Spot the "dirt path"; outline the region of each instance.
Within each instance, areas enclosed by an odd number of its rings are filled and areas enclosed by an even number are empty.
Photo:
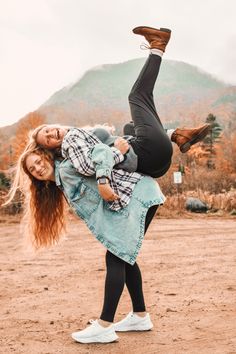
[[[0,353],[7,354],[54,354],[58,353],[69,354],[88,353],[137,354],[151,353],[160,354],[193,354],[236,354],[236,219],[216,219],[199,217],[195,219],[156,219],[146,236],[138,261],[142,270],[147,306],[154,324],[154,329],[146,333],[121,333],[119,342],[106,345],[83,345],[73,342],[70,336],[71,332],[84,328],[88,319],[99,315],[103,297],[103,285],[105,272],[104,259],[105,249],[90,234],[81,222],[71,222],[68,239],[52,249],[40,253],[33,257],[23,252],[19,234],[19,224],[0,223],[0,245],[1,249],[0,264]],[[129,297],[125,290],[117,312],[116,319],[122,318],[130,309]]]

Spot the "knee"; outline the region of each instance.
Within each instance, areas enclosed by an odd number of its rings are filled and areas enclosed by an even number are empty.
[[[135,136],[134,124],[132,123],[128,123],[124,125],[123,130],[123,134],[126,135]]]

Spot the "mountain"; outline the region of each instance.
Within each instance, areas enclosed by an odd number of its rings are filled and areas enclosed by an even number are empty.
[[[85,73],[82,78],[73,84],[67,86],[56,92],[43,104],[38,108],[38,112],[45,115],[47,123],[58,123],[79,126],[98,123],[105,123],[114,124],[120,133],[124,123],[130,120],[128,100],[128,94],[144,63],[145,59],[140,58],[117,64],[112,64],[95,67]],[[215,114],[219,122],[225,128],[232,126],[232,122],[236,116],[236,87],[228,85],[196,67],[183,62],[164,60],[162,64],[154,93],[154,97],[159,115],[165,126],[172,127],[179,125],[186,125],[191,126],[204,121],[209,113]],[[24,118],[12,126],[0,128],[0,133],[9,136],[15,132],[19,123]]]
[[[128,95],[144,63],[145,59],[135,59],[120,64],[104,65],[92,69],[85,73],[81,79],[72,85],[68,86],[57,92],[52,96],[39,108],[52,122],[57,122],[60,117],[65,124],[76,124],[79,126],[86,124],[103,123],[107,122],[113,124],[119,128],[130,118],[129,114]],[[205,120],[206,116],[210,113],[216,114],[220,123],[227,126],[232,114],[236,112],[236,87],[228,85],[196,67],[183,62],[164,60],[162,64],[160,72],[154,92],[154,96],[158,112],[165,125],[172,127],[179,124],[184,124],[191,125],[191,119],[195,123]]]

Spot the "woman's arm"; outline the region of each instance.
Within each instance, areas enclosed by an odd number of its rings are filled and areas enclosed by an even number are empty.
[[[94,148],[92,152],[92,160],[94,164],[96,171],[96,177],[98,181],[98,190],[102,198],[107,201],[113,201],[119,199],[119,197],[114,191],[111,187],[109,183],[111,176],[111,172],[114,165],[113,157],[112,157],[110,153],[110,149],[107,145],[103,146],[105,144],[97,144]],[[100,178],[104,178],[106,182],[105,184],[100,184],[99,181]]]
[[[97,173],[96,168],[98,167],[105,170],[109,167],[110,171],[116,163],[117,165],[124,160],[124,156],[119,150],[114,147],[111,148],[104,144],[97,142],[99,140],[95,137],[96,140],[91,139],[91,132],[86,132],[85,130],[77,129],[72,129],[66,136],[63,141],[62,148],[62,154],[64,158],[69,158],[72,164],[80,174],[87,176],[91,176]],[[98,165],[95,166],[92,156],[92,152],[96,145],[99,145],[99,151],[101,155],[101,160]]]

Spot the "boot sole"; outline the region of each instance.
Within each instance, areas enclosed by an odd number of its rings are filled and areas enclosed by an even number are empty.
[[[186,153],[191,147],[191,146],[205,138],[207,134],[208,134],[210,130],[210,126],[206,126],[194,137],[188,142],[180,146],[180,150],[182,153]]]
[[[135,32],[138,30],[143,29],[148,29],[160,31],[164,32],[171,33],[171,30],[166,28],[161,28],[159,29],[151,27],[145,26],[137,26],[139,27],[135,27],[132,31],[134,32],[132,33],[139,34]]]

